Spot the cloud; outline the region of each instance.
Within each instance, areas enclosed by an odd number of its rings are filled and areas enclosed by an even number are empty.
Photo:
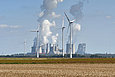
[[[2,24],[1,26],[0,24],[0,28],[8,28],[8,25],[4,24]]]
[[[10,28],[11,29],[17,29],[21,27],[17,25],[10,25],[4,24],[0,24],[0,29]]]
[[[10,26],[10,28],[16,29],[21,27],[17,25],[13,26]]]
[[[112,18],[112,16],[106,16],[107,20],[108,19]]]

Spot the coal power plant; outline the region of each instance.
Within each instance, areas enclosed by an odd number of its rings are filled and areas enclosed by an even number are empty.
[[[51,55],[58,54],[62,54],[62,49],[59,49],[58,45],[56,44],[46,44],[41,46],[40,47],[39,54],[47,54]],[[36,54],[37,53],[36,48],[38,46],[33,45],[33,46],[31,50],[31,53],[35,54],[34,53]]]
[[[67,27],[68,27],[68,32],[66,33],[70,35],[69,36],[67,40],[68,40],[67,44],[65,45],[64,40],[65,42],[64,38],[65,34],[64,36],[64,29],[66,28],[64,24],[64,19],[63,17],[61,29],[62,31],[61,33],[63,34],[60,34],[62,38],[61,40],[62,44],[62,47],[60,48],[57,42],[58,42],[58,38],[59,34],[57,32],[56,35],[52,35],[52,33],[50,29],[51,25],[52,27],[54,26],[55,28],[55,24],[56,25],[54,21],[53,21],[51,24],[49,20],[45,20],[41,23],[43,24],[39,24],[37,29],[33,31],[30,32],[36,32],[37,34],[36,38],[34,40],[33,47],[32,45],[31,52],[32,54],[36,54],[37,58],[39,58],[41,54],[44,55],[62,55],[64,57],[65,55],[69,55],[71,59],[73,56],[73,54],[77,54],[84,55],[85,53],[86,48],[86,44],[84,42],[83,46],[82,44],[79,44],[78,49],[77,51],[77,47],[76,47],[74,43],[73,45],[73,37],[74,39],[73,33],[75,30],[78,31],[80,30],[80,25],[78,24],[73,23],[77,20],[76,19],[72,20],[69,19],[68,15],[64,12],[65,17],[67,20],[69,24]],[[51,36],[51,40],[53,41],[50,41],[52,43],[49,43],[49,40],[48,37]],[[66,50],[64,50],[65,46],[66,46]]]
[[[95,10],[96,8],[97,7],[89,9],[90,7],[91,6],[87,6],[88,0],[74,0],[70,2],[70,0],[35,0],[39,2],[39,4],[35,5],[29,5],[31,4],[20,6],[27,6],[27,7],[22,8],[24,19],[20,18],[22,14],[22,11],[21,14],[17,11],[20,15],[16,14],[17,21],[19,20],[21,21],[17,23],[19,24],[15,24],[18,22],[9,22],[5,24],[4,22],[1,22],[0,27],[0,31],[6,32],[5,33],[5,34],[1,32],[1,37],[3,36],[7,37],[6,36],[10,37],[10,39],[6,39],[5,42],[3,38],[0,38],[3,40],[1,44],[1,53],[3,56],[8,54],[12,56],[13,57],[23,57],[42,58],[90,58],[88,57],[95,58],[103,58],[107,57],[111,58],[115,57],[114,50],[114,41],[111,40],[114,39],[112,33],[113,35],[113,26],[109,27],[109,25],[113,25],[114,24],[110,24],[110,20],[109,22],[102,21],[102,20],[97,22],[93,20],[96,20],[100,20],[100,16],[102,19],[106,18],[106,21],[114,18],[113,16],[108,14],[104,14],[104,15],[99,12],[99,14],[95,12],[96,11],[92,12],[89,10]],[[4,16],[3,14],[0,18],[4,21]],[[12,34],[15,37],[13,38],[12,38]],[[28,9],[28,6],[32,8]],[[67,4],[64,2],[68,1]],[[115,22],[112,21],[111,23],[115,23]],[[100,9],[104,10],[105,9],[99,8]],[[11,37],[12,39],[12,41],[10,41]],[[6,45],[8,46],[6,48],[5,44]],[[26,10],[28,11],[24,11],[24,9]],[[107,28],[107,29],[103,29],[103,28]],[[5,31],[8,30],[9,32]],[[21,11],[22,10],[18,9],[19,10]],[[84,11],[88,10],[87,11],[87,12]],[[106,12],[111,12],[109,11],[108,11]],[[11,17],[12,16],[8,17],[11,18]],[[97,19],[98,16],[99,19]],[[108,28],[110,28],[112,29],[108,29]],[[14,14],[13,12],[12,15]],[[25,15],[30,15],[28,16]],[[95,18],[97,15],[96,19]],[[21,20],[26,20],[24,21]],[[106,26],[104,25],[107,24]],[[112,50],[113,52],[110,51]]]
[[[33,46],[31,48],[31,52],[32,54],[36,54],[37,52],[37,50],[35,49],[39,49],[39,54],[50,55],[62,55],[63,53],[62,49],[58,47],[60,46],[57,44],[47,44],[49,43],[39,46],[37,46],[37,38],[35,38],[34,41]],[[76,46],[75,48],[75,44],[72,44],[72,54],[78,54],[85,55],[86,47],[86,43],[82,43],[78,45],[78,49]],[[70,50],[70,43],[67,43],[66,46],[66,51],[65,49],[64,54],[70,54],[71,53]],[[37,48],[37,47],[38,47],[39,48]]]
[[[63,2],[63,0],[51,0],[47,1],[49,0],[44,0],[43,3],[40,8],[41,8],[41,12],[39,14],[38,23],[39,23],[37,27],[39,27],[35,30],[30,32],[36,32],[37,34],[35,39],[34,40],[33,46],[31,48],[31,54],[36,54],[36,57],[39,58],[41,54],[42,55],[62,55],[62,57],[65,57],[65,55],[69,55],[69,58],[73,58],[74,53],[75,54],[79,54],[84,55],[85,53],[84,47],[85,48],[86,48],[86,44],[85,47],[79,46],[78,48],[77,45],[79,43],[74,43],[75,40],[74,39],[78,36],[74,34],[78,33],[77,32],[81,30],[81,26],[78,21],[82,18],[82,9],[84,1],[80,1],[76,4],[71,6],[69,14],[70,13],[73,17],[75,19],[71,20],[70,18],[71,18],[68,14],[68,12],[64,11],[63,10],[63,15],[61,14],[57,14],[57,12],[53,10],[56,9],[58,6],[58,4]],[[61,25],[59,26],[58,26],[60,30],[60,32],[59,33],[56,29],[57,25]],[[57,21],[59,19],[62,21]],[[67,38],[65,41],[65,37]],[[65,22],[66,19],[66,24]],[[66,30],[66,34],[65,32]],[[60,38],[62,39],[59,39]],[[65,42],[66,41],[68,42]]]
[[[13,26],[12,25],[2,24],[0,25],[1,31],[6,29],[12,33],[15,33],[15,30],[19,35],[21,32],[24,37],[18,38],[19,39],[23,40],[23,45],[19,45],[22,43],[15,43],[19,40],[14,40],[17,41],[12,43],[10,40],[11,45],[12,44],[15,44],[16,47],[10,49],[12,49],[11,51],[13,52],[17,51],[17,54],[13,54],[9,53],[10,54],[14,57],[21,57],[48,58],[78,58],[80,57],[85,58],[83,57],[89,58],[89,57],[93,58],[108,57],[112,58],[115,57],[115,53],[114,55],[110,53],[111,49],[113,50],[115,49],[112,49],[110,44],[114,42],[112,41],[108,42],[110,40],[106,38],[103,34],[105,30],[101,33],[100,33],[99,32],[103,31],[100,29],[99,31],[97,30],[92,29],[92,25],[99,26],[99,23],[94,24],[90,18],[89,19],[88,16],[91,15],[90,12],[86,12],[86,14],[82,13],[86,11],[86,7],[85,7],[88,0],[75,0],[71,2],[74,2],[72,5],[70,1],[69,3],[71,4],[67,5],[64,9],[63,4],[65,5],[66,0],[42,0],[38,7],[35,6],[31,12],[28,13],[34,13],[31,21],[31,16],[29,22],[26,19],[27,23],[26,25],[23,20],[23,25],[27,26],[22,28],[21,30],[21,24]],[[113,18],[111,17],[113,16],[109,15],[104,16],[108,19]],[[99,33],[100,34],[99,36],[104,36],[102,40],[102,38],[96,39]],[[96,36],[93,31],[98,31],[98,34]],[[3,46],[5,49],[5,51],[8,51],[5,46],[3,44]],[[17,29],[20,28],[20,31],[16,30],[14,29]],[[91,20],[87,22],[86,19]],[[1,51],[3,55],[3,52],[5,55],[4,51]],[[110,35],[106,33],[108,36],[105,36],[108,37]],[[85,15],[85,17],[82,21],[82,19]],[[104,41],[107,41],[108,44],[104,44],[107,43]],[[28,18],[29,17],[23,16],[27,18]],[[96,17],[91,17],[91,18],[95,18]],[[104,28],[104,25],[100,26],[102,27],[103,26]],[[95,39],[96,40],[98,41],[96,43]],[[14,38],[14,39],[18,39],[16,38],[18,37]],[[34,17],[35,21],[33,19]],[[107,26],[106,26],[107,28],[109,27]],[[109,29],[109,30],[113,31],[110,29]],[[6,39],[5,43],[7,41]],[[100,48],[104,47],[103,48],[103,49]],[[31,14],[26,14],[29,15]],[[103,23],[102,21],[101,24]],[[82,31],[81,29],[82,26]],[[27,33],[25,34],[22,33]],[[100,53],[103,52],[102,54]],[[36,0],[38,1],[40,0]]]

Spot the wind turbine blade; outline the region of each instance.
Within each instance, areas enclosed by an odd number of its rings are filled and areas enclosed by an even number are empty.
[[[69,25],[67,29],[67,35],[69,31],[69,27],[70,27]]]
[[[40,24],[38,24],[37,29],[38,31],[40,28]]]
[[[36,31],[29,31],[32,32],[38,32]]]
[[[65,15],[68,21],[69,23],[70,21],[66,13],[64,12]]]
[[[73,20],[71,21],[74,22],[77,20],[75,19]]]
[[[63,16],[62,27],[63,29],[64,26],[64,18]]]

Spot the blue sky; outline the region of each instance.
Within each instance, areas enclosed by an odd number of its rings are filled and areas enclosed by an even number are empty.
[[[0,25],[4,25],[2,24],[8,25],[4,28],[0,28],[0,54],[7,54],[20,53],[24,52],[24,40],[27,40],[27,52],[29,52],[31,51],[31,47],[33,43],[33,40],[36,35],[35,33],[31,33],[30,30],[36,29],[38,24],[37,20],[38,18],[38,16],[41,11],[40,6],[42,5],[43,1],[44,0],[0,0]],[[115,53],[115,34],[114,36],[115,30],[115,4],[114,6],[115,0],[89,0],[89,1],[84,3],[83,12],[83,17],[80,21],[79,23],[81,24],[81,31],[78,32],[77,35],[76,41],[77,45],[82,42],[87,44],[87,53]],[[74,18],[69,13],[69,10],[72,5],[76,3],[77,0],[71,0],[71,3],[70,0],[64,0],[64,2],[58,4],[58,8],[55,9],[56,13],[63,15],[63,12],[66,11],[69,15],[71,19],[72,18]],[[66,27],[69,24],[65,24]],[[60,24],[62,23],[57,23]],[[67,22],[66,20],[65,22]],[[60,40],[60,37],[59,38]]]

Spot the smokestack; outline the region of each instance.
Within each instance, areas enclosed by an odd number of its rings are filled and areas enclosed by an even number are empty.
[[[47,42],[46,49],[46,54],[50,53],[49,52],[49,44]]]

